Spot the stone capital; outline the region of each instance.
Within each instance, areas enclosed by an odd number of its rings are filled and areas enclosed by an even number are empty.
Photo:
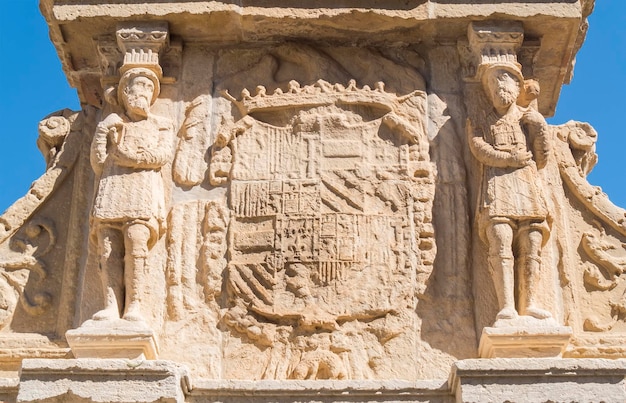
[[[169,43],[169,32],[167,22],[151,22],[147,23],[131,22],[119,23],[116,32],[116,41],[119,48],[123,53],[123,63],[120,68],[120,72],[136,67],[142,67],[147,68],[153,71],[160,77],[162,74],[159,57],[162,52],[166,49]]]
[[[468,28],[468,36],[469,44],[477,65],[505,62],[518,63],[517,54],[521,47],[524,37],[524,31],[521,21],[495,21],[471,22]]]
[[[161,82],[171,83],[175,81],[180,63],[180,57],[182,46],[179,40],[171,39],[168,22],[158,21],[144,22],[132,21],[117,24],[114,39],[112,34],[103,35],[98,38],[97,47],[101,72],[101,82],[106,94],[106,89],[115,86],[124,72],[137,67],[146,68],[154,72]]]

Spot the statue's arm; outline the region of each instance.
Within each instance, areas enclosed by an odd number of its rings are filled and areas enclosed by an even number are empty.
[[[157,146],[151,149],[141,148],[138,149],[136,158],[140,168],[158,169],[172,160],[173,149],[172,151],[173,127],[170,121],[163,124],[160,124],[158,128],[158,142]]]
[[[170,161],[172,156],[172,145],[173,127],[171,123],[158,121],[153,130],[157,131],[158,140],[156,145],[148,146],[127,147],[124,143],[118,145],[113,149],[112,153],[118,165],[132,168],[145,169],[158,169]]]
[[[484,165],[501,168],[512,167],[520,167],[526,165],[526,162],[522,159],[529,156],[520,156],[504,151],[497,150],[490,144],[485,141],[481,132],[474,129],[472,122],[468,119],[466,127],[467,127],[468,142],[471,151],[475,158]]]
[[[533,152],[537,166],[541,168],[546,165],[549,153],[551,149],[551,141],[549,127],[543,116],[536,110],[529,108],[524,114],[522,118],[522,122],[526,126],[532,146]]]
[[[104,121],[98,124],[96,128],[95,134],[91,144],[90,157],[90,161],[92,168],[97,175],[101,175],[103,165],[107,157],[107,139],[109,128]]]

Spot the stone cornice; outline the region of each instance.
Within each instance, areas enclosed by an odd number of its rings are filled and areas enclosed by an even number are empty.
[[[378,1],[343,2],[341,7],[329,1],[326,7],[318,1],[285,2],[248,0],[235,4],[231,1],[180,1],[164,2],[160,0],[124,1],[112,0],[97,2],[86,0],[41,0],[41,8],[50,26],[51,34],[71,85],[77,88],[82,102],[99,106],[102,101],[100,90],[100,56],[92,38],[113,34],[117,22],[162,20],[169,23],[171,36],[188,44],[197,43],[218,47],[230,46],[235,44],[264,45],[291,40],[311,41],[312,37],[321,42],[365,46],[406,46],[419,45],[430,46],[455,42],[466,35],[467,26],[472,21],[497,18],[520,21],[524,26],[525,38],[530,41],[541,40],[541,46],[534,59],[533,71],[542,88],[539,104],[544,116],[553,114],[561,87],[571,79],[573,61],[586,31],[586,16],[592,7],[593,0],[563,0],[554,2],[514,1],[465,2],[445,0],[430,1],[420,0],[387,5]]]

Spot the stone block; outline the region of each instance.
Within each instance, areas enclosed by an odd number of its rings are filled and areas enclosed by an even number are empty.
[[[28,359],[23,361],[17,402],[39,402],[43,401],[76,402],[184,402],[184,390],[188,388],[189,383],[186,367],[167,361],[158,361],[106,359],[47,360],[41,359]]]
[[[597,402],[614,403],[626,401],[626,360],[586,359],[514,358],[498,358],[494,359],[475,359],[458,361],[453,366],[449,383],[457,402],[473,403],[506,402],[542,403],[547,402]]]
[[[71,330],[66,333],[66,337],[73,353],[76,358],[111,358],[142,359],[155,360],[158,355],[158,345],[153,331],[149,328],[122,320],[111,322],[100,322],[90,320],[77,329]]]
[[[561,357],[567,346],[572,333],[572,328],[564,326],[556,326],[554,327],[488,327],[484,328],[481,336],[479,348],[479,356],[483,358],[536,358]]]
[[[198,403],[210,401],[229,402],[300,402],[409,402],[453,403],[454,399],[445,380],[412,382],[398,380],[384,381],[367,380],[353,381],[249,381],[206,380],[195,382],[187,398],[188,402]]]
[[[16,398],[19,386],[19,379],[15,378],[0,378],[0,402],[14,402]]]

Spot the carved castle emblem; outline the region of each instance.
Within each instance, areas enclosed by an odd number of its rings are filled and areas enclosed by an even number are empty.
[[[279,333],[288,333],[286,344],[296,335],[340,335],[348,322],[362,321],[361,326],[400,312],[413,304],[431,271],[434,253],[431,214],[434,185],[424,121],[426,97],[424,92],[416,91],[403,97],[385,92],[381,82],[376,89],[357,88],[353,80],[347,87],[321,82],[303,88],[293,81],[288,92],[277,91],[269,96],[261,86],[253,97],[245,89],[239,101],[224,93],[239,109],[244,117],[221,132],[212,153],[211,178],[216,185],[230,180],[229,206],[231,215],[226,284],[229,300],[225,323],[258,345],[276,346]],[[335,353],[318,351],[315,370],[303,370],[304,356],[280,377],[307,378],[345,378],[351,371],[332,365]]]

